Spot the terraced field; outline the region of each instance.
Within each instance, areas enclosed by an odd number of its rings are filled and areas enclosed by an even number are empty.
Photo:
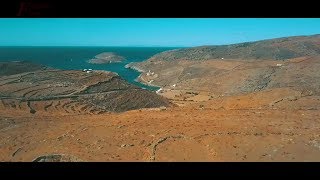
[[[2,108],[11,108],[24,111],[27,110],[31,113],[44,112],[83,114],[89,113],[94,114],[98,114],[106,112],[118,112],[141,108],[153,107],[168,106],[169,102],[164,98],[152,92],[140,88],[134,85],[128,83],[112,72],[97,71],[90,73],[79,71],[74,71],[54,70],[39,70],[0,77],[0,103]]]
[[[154,56],[145,62],[133,63],[127,66],[143,72],[139,78],[143,83],[161,86],[161,91],[151,92],[128,83],[112,72],[94,71],[90,73],[72,70],[60,70],[48,68],[38,65],[15,63],[0,64],[0,161],[185,161],[320,161],[320,66],[319,35],[293,37],[223,46],[198,47],[181,50],[168,51]]]

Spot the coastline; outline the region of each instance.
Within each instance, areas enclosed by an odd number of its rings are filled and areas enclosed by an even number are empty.
[[[144,80],[142,76],[144,74],[140,74],[135,80],[135,81],[147,86],[161,88],[163,87],[149,83],[147,82],[149,81]]]
[[[149,81],[144,80],[142,76],[143,74],[144,72],[145,74],[145,70],[139,68],[135,66],[134,67],[135,62],[132,62],[127,64],[126,63],[125,68],[130,69],[131,69],[140,73],[138,77],[134,79],[136,80],[135,81],[144,85],[152,87],[161,88],[161,86],[156,85],[149,83],[147,82]]]
[[[133,65],[137,63],[135,62],[131,62],[127,64],[126,63],[125,68],[130,69],[137,71],[141,73],[144,73],[145,71]]]
[[[106,61],[102,59],[91,59],[87,61],[87,63],[92,64],[107,64],[116,63],[120,63],[123,61],[116,61],[106,60]]]

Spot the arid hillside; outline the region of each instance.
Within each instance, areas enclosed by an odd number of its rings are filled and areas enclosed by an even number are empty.
[[[33,113],[40,111],[46,111],[50,112],[54,111],[70,113],[82,113],[89,112],[93,113],[114,112],[119,112],[136,109],[145,108],[150,108],[164,106],[169,106],[168,100],[154,93],[136,86],[128,83],[116,74],[111,72],[99,71],[85,72],[77,70],[61,70],[51,69],[49,70],[40,70],[16,74],[5,76],[7,75],[0,76],[0,99],[2,106],[17,109],[25,109]],[[7,63],[9,67],[12,63]]]
[[[230,98],[222,98],[192,105],[183,107],[172,107],[165,109],[158,108],[134,110],[121,113],[101,114],[95,114],[85,113],[76,115],[71,113],[49,113],[41,112],[32,114],[22,109],[15,110],[1,106],[0,117],[0,142],[1,146],[0,161],[31,161],[35,160],[58,161],[155,161],[320,161],[320,139],[319,135],[320,127],[320,97],[304,97],[297,100],[289,99],[293,92],[283,89]],[[309,108],[299,108],[305,106]]]
[[[14,70],[16,65],[5,65],[7,74],[1,74],[0,79],[0,161],[152,161],[320,161],[320,60],[319,35],[283,38],[226,46],[212,46],[170,51],[158,54],[146,61],[127,65],[128,68],[133,68],[142,72],[138,80],[144,83],[162,87],[156,92],[148,91],[130,84],[114,73],[101,71],[86,72],[71,70],[60,70],[39,68],[29,71]]]
[[[0,76],[4,76],[4,75],[8,76],[9,75],[21,73],[34,71],[39,70],[49,69],[49,68],[43,65],[37,64],[32,63],[27,61],[16,61],[14,62],[9,62],[11,63],[5,62],[0,62]]]
[[[283,88],[288,87],[302,92],[306,94],[314,94],[319,95],[320,83],[319,79],[320,75],[319,69],[320,67],[320,35],[304,36],[282,38],[225,46],[214,46],[189,48],[164,52],[158,54],[143,62],[137,63],[131,63],[126,67],[138,70],[142,73],[139,77],[138,81],[148,84],[162,87],[166,95],[180,99],[187,98],[188,94],[199,95],[199,98],[204,99],[214,98],[222,96],[230,96],[250,93],[273,88]],[[282,51],[278,49],[284,49],[292,51],[292,55],[281,58],[277,58]],[[265,56],[259,56],[252,55],[252,52],[259,50],[257,49],[265,50]],[[247,47],[241,47],[245,44]],[[200,57],[198,59],[192,57]]]
[[[179,95],[170,101],[177,104],[184,102],[184,106],[176,106],[148,108],[148,103],[159,103],[150,105],[167,105],[167,101],[153,92],[148,93],[135,87],[130,86],[113,73],[103,72],[95,72],[89,73],[77,71],[45,70],[1,77],[0,132],[1,151],[0,156],[0,161],[35,161],[39,162],[48,161],[320,161],[320,139],[319,135],[320,127],[320,96],[316,93],[288,87],[273,88],[241,95],[223,96],[207,99],[201,99],[201,95],[189,93],[187,98],[178,101]],[[119,113],[113,112],[127,110],[131,107],[137,109]],[[169,98],[168,94],[159,93]],[[107,98],[108,93],[114,95]]]
[[[227,59],[238,59],[245,60],[249,59],[258,60],[282,60],[300,57],[309,56],[313,56],[320,55],[320,35],[305,36],[301,36],[287,37],[250,42],[227,45],[205,46],[179,49],[163,52],[153,56],[149,61],[156,60],[163,60],[167,61],[178,60],[182,59],[185,60],[199,60],[220,59],[222,58]]]

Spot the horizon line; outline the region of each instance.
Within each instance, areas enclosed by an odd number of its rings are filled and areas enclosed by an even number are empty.
[[[154,47],[167,48],[171,47],[173,48],[190,47],[195,47],[193,46],[137,46],[139,45],[135,46],[106,46],[100,45],[102,46],[96,45],[91,46],[89,45],[0,45],[0,47],[145,47],[150,48],[148,47],[156,48]]]
[[[307,34],[302,35],[282,36],[280,36],[272,38],[264,38],[257,40],[252,40],[242,41],[234,43],[213,44],[191,45],[193,46],[179,45],[172,46],[152,45],[134,45],[130,46],[126,45],[121,46],[117,45],[116,46],[106,45],[0,45],[0,47],[137,47],[156,48],[156,47],[163,48],[190,48],[194,47],[211,46],[218,46],[231,45],[244,43],[248,43],[262,41],[277,39],[286,38],[291,38],[309,36],[319,36],[320,34],[318,33],[314,34],[310,34],[306,35]]]

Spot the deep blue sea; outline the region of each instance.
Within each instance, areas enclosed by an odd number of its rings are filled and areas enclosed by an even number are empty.
[[[176,48],[171,47],[103,47],[0,47],[0,61],[20,61],[25,60],[49,66],[54,68],[63,69],[72,69],[79,70],[86,69],[101,70],[105,70],[114,72],[118,73],[121,77],[125,79],[131,83],[150,90],[156,90],[159,88],[144,85],[135,81],[135,79],[139,76],[139,72],[130,69],[126,69],[125,65],[131,62],[138,62],[143,61],[149,58],[157,53]],[[126,58],[126,60],[120,63],[102,64],[91,64],[87,63],[88,60],[94,58],[94,56],[103,52],[114,52]]]

